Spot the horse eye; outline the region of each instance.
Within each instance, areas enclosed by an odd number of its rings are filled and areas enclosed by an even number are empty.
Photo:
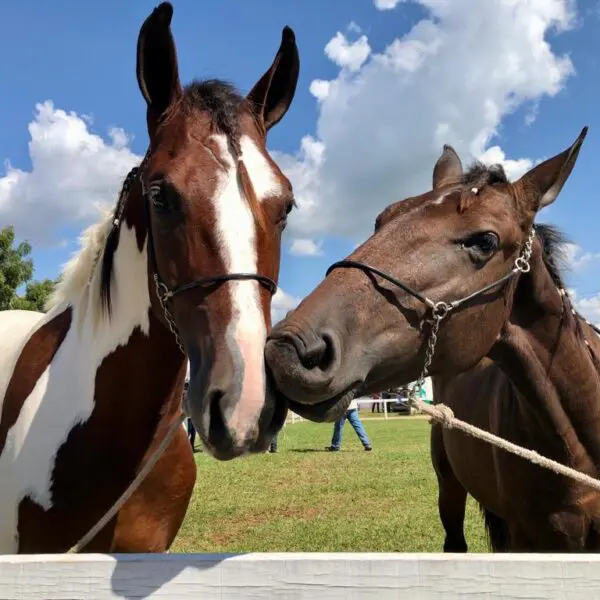
[[[167,214],[173,211],[173,205],[169,198],[170,195],[163,185],[159,184],[152,184],[148,192],[149,200],[158,214]]]
[[[493,232],[480,232],[470,236],[461,242],[461,247],[472,252],[474,252],[483,257],[489,257],[498,249],[499,243],[499,237]]]
[[[287,218],[288,216],[296,205],[296,202],[293,198],[291,201],[287,202],[282,213],[279,218],[277,222],[278,226],[280,227],[282,231],[286,228],[287,224]]]

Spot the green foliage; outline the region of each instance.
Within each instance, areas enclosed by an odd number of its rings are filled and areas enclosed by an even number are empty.
[[[43,312],[47,300],[54,289],[56,282],[49,279],[45,279],[41,281],[35,281],[28,283],[23,297],[15,296],[11,304],[11,309],[29,310]]]
[[[17,309],[39,311],[43,311],[45,303],[55,285],[54,281],[47,279],[40,281],[32,281],[34,270],[33,260],[29,257],[32,250],[31,244],[23,241],[15,247],[15,234],[12,225],[0,230],[0,310]],[[17,293],[17,289],[26,283],[25,295],[20,297]]]

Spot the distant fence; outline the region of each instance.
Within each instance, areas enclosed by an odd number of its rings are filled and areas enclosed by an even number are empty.
[[[455,600],[467,598],[482,600],[530,599],[559,600],[593,600],[600,597],[600,557],[596,555],[504,555],[382,554],[289,554],[207,555],[40,555],[0,557],[0,597],[4,600],[113,600],[117,599],[206,600],[271,600],[276,597],[291,600]]]
[[[366,405],[383,404],[383,409],[384,419],[388,419],[389,412],[388,405],[397,402],[397,398],[375,399],[368,397],[360,397],[355,399],[360,407],[362,405]],[[300,422],[305,420],[304,418],[290,411],[288,415],[288,419],[287,422],[292,423]],[[424,400],[431,403],[432,399],[426,396]]]

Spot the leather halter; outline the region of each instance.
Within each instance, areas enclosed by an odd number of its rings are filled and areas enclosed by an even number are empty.
[[[230,281],[253,280],[261,284],[273,295],[277,290],[277,283],[269,277],[256,273],[228,273],[200,278],[190,282],[179,285],[173,288],[169,287],[160,275],[156,255],[150,211],[150,198],[142,175],[148,160],[148,153],[138,167],[133,168],[126,178],[114,219],[113,226],[118,227],[122,218],[129,190],[134,179],[138,176],[141,185],[148,239],[147,249],[152,275],[155,285],[156,293],[169,328],[175,337],[178,346],[183,354],[186,354],[175,320],[168,306],[169,301],[176,295],[191,290],[202,287],[210,291],[220,284]]]
[[[536,229],[532,226],[531,230],[510,272],[501,278],[486,286],[462,298],[450,302],[440,301],[436,302],[413,289],[405,283],[386,273],[361,261],[347,260],[338,261],[330,266],[326,273],[327,277],[335,268],[357,268],[365,272],[377,275],[395,285],[424,304],[428,309],[423,316],[420,325],[422,329],[423,323],[429,323],[430,329],[428,334],[423,367],[419,376],[411,388],[409,395],[409,404],[415,405],[417,396],[423,385],[432,363],[438,339],[437,335],[441,323],[451,312],[464,303],[506,282],[520,273],[526,273],[530,271],[530,261]]]
[[[486,286],[462,298],[450,302],[440,301],[436,302],[415,290],[402,281],[385,272],[360,261],[352,260],[341,260],[331,265],[326,272],[326,277],[336,268],[356,268],[365,272],[374,274],[390,282],[418,300],[431,310],[434,316],[444,318],[450,312],[459,306],[504,283],[520,272],[525,273],[530,270],[529,259],[531,255],[535,230],[533,226],[520,254],[517,258],[511,271],[501,278]]]

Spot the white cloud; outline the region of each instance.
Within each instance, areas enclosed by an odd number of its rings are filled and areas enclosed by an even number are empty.
[[[323,254],[321,244],[316,243],[314,240],[306,238],[297,238],[291,243],[289,251],[291,255],[302,256],[318,256]]]
[[[285,292],[279,287],[273,298],[271,308],[272,321],[273,325],[285,317],[288,311],[294,309],[299,303],[301,299],[290,295]]]
[[[600,261],[600,253],[596,253],[584,251],[578,244],[568,243],[564,245],[565,258],[569,265],[569,267],[575,271],[581,271],[590,265],[595,262]]]
[[[115,202],[124,177],[131,168],[142,159],[129,150],[130,137],[121,129],[114,127],[108,131],[108,141],[89,131],[90,118],[56,109],[51,101],[36,105],[35,119],[29,124],[30,141],[29,152],[32,164],[31,172],[18,169],[7,163],[5,175],[0,178],[0,223],[13,224],[17,235],[33,243],[49,245],[59,243],[56,238],[59,229],[72,224],[83,226],[99,218],[98,206],[112,206]]]
[[[569,57],[556,55],[547,38],[550,31],[566,30],[575,20],[573,0],[415,0],[430,13],[405,35],[393,41],[379,53],[367,53],[368,39],[360,43],[365,50],[354,63],[347,54],[348,41],[339,32],[327,46],[332,60],[343,68],[332,81],[315,80],[310,90],[318,99],[319,116],[315,136],[305,136],[297,155],[278,155],[278,160],[293,183],[300,208],[290,217],[290,230],[294,237],[310,238],[331,234],[361,237],[371,232],[376,214],[389,203],[430,189],[432,168],[445,142],[456,147],[465,163],[478,157],[502,161],[513,178],[533,163],[528,157],[506,157],[496,136],[504,117],[522,106],[533,115],[540,98],[557,94],[574,71]],[[379,8],[391,7],[392,2],[377,2]]]
[[[585,297],[579,298],[575,289],[569,289],[568,292],[574,304],[577,311],[589,321],[600,328],[600,293]]]
[[[374,0],[375,7],[379,10],[392,10],[400,3],[405,0]]]
[[[358,71],[363,64],[367,59],[371,51],[366,35],[360,36],[356,41],[352,42],[348,41],[344,34],[338,32],[328,43],[325,48],[325,53],[331,61],[343,68],[346,68],[352,72]]]
[[[312,95],[319,100],[323,100],[328,96],[329,90],[330,82],[325,80],[313,80],[310,85],[309,90]]]
[[[517,179],[533,166],[533,161],[525,158],[513,160],[507,159],[505,153],[499,146],[495,145],[482,152],[477,158],[486,164],[490,164],[501,163],[505,170],[507,177],[513,181]]]

